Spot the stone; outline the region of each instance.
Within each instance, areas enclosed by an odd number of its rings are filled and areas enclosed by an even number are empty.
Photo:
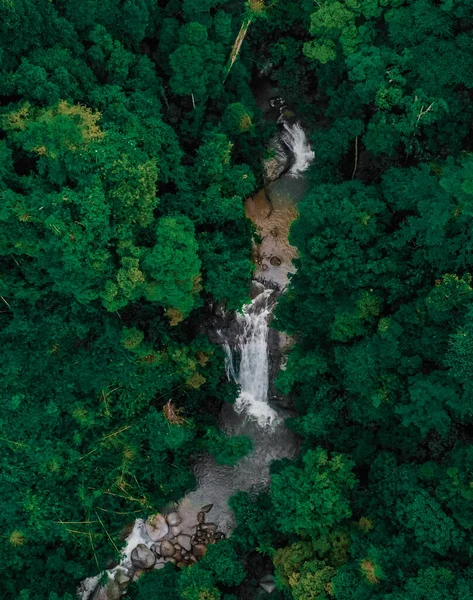
[[[178,525],[174,526],[172,526],[170,530],[173,537],[174,537],[178,536],[181,532],[182,531],[182,527]]]
[[[115,577],[115,581],[120,589],[121,590],[125,590],[131,582],[132,578],[132,576],[126,572],[122,570],[120,570],[116,573]]]
[[[167,515],[167,523],[171,526],[176,526],[180,524],[181,523],[181,519],[180,515],[176,512],[172,512]]]
[[[270,260],[271,265],[276,266],[280,266],[282,261],[281,260],[279,257],[275,256],[273,256]]]
[[[194,545],[192,550],[195,557],[200,559],[201,558],[206,554],[207,548],[205,544],[197,544],[195,545]]]
[[[202,528],[207,531],[211,532],[215,532],[217,529],[217,525],[214,523],[205,523]]]
[[[278,237],[279,233],[279,231],[277,227],[273,228],[270,232],[271,236],[276,237]]]
[[[205,521],[205,513],[202,511],[197,514],[197,520],[199,524],[203,524]]]
[[[134,567],[138,569],[148,569],[153,567],[156,561],[156,557],[152,550],[148,548],[145,544],[138,544],[134,549],[131,554],[131,561]]]
[[[209,513],[213,506],[213,504],[208,504],[201,508],[201,511],[205,513]],[[258,283],[260,282],[255,282]],[[261,285],[263,284],[258,284]],[[263,287],[264,289],[264,286]]]
[[[191,550],[191,540],[190,536],[185,534],[182,534],[177,537],[177,540],[180,546],[186,550],[189,551]]]
[[[268,269],[268,265],[265,263],[264,262],[261,266],[261,270],[263,271],[267,271]]]
[[[159,542],[151,545],[150,549],[154,552],[156,556],[160,556],[161,549],[161,545]]]
[[[161,547],[160,552],[163,557],[172,557],[175,553],[175,549],[172,543],[166,540],[162,542],[161,543]]]
[[[254,299],[264,292],[264,285],[259,282],[259,281],[254,280],[251,282],[250,295],[251,299]],[[207,505],[211,507],[213,506],[211,505]],[[207,511],[201,511],[204,512],[209,512]]]
[[[146,530],[148,534],[152,541],[156,542],[162,539],[168,534],[169,530],[168,524],[164,516],[158,513],[150,517],[146,522]]]
[[[122,595],[122,591],[119,586],[117,582],[112,580],[107,583],[105,590],[104,600],[119,600]]]
[[[274,580],[274,576],[271,574],[267,574],[260,579],[259,584],[260,587],[269,594],[270,594],[275,590],[276,586]]]

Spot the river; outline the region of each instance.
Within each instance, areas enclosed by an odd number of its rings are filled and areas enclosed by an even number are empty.
[[[256,224],[261,243],[254,246],[255,268],[253,287],[253,301],[235,316],[237,334],[227,335],[224,328],[218,333],[226,352],[226,368],[228,377],[240,385],[240,393],[234,405],[225,405],[221,412],[219,425],[229,435],[247,435],[253,442],[253,451],[233,467],[218,465],[211,456],[199,457],[194,468],[198,485],[175,506],[163,511],[164,517],[158,517],[159,529],[151,529],[148,523],[139,518],[126,541],[120,565],[107,572],[109,579],[108,585],[100,586],[101,575],[84,581],[78,594],[82,600],[111,600],[118,597],[132,578],[137,575],[137,547],[141,550],[143,565],[148,559],[154,568],[160,568],[169,560],[176,560],[170,555],[164,559],[162,555],[162,543],[174,545],[174,556],[186,556],[185,560],[194,559],[196,525],[203,520],[202,507],[212,505],[209,516],[212,522],[208,527],[229,536],[235,525],[234,516],[228,504],[229,498],[238,491],[262,490],[270,483],[269,467],[272,461],[296,456],[298,449],[298,440],[285,426],[285,420],[289,413],[280,404],[271,402],[269,391],[275,374],[282,367],[284,353],[291,342],[286,336],[270,328],[271,317],[279,295],[284,291],[294,267],[292,261],[298,253],[288,242],[289,229],[297,214],[297,201],[304,193],[307,181],[300,175],[309,165],[314,155],[298,122],[285,126],[282,134],[283,142],[293,154],[292,166],[276,181],[266,183],[266,187],[245,202],[246,215]],[[171,527],[171,519],[178,524]],[[150,531],[160,534],[150,536]]]

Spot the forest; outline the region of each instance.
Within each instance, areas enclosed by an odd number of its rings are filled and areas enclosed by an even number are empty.
[[[231,536],[213,545],[199,563],[182,569],[171,564],[143,575],[127,589],[127,597],[138,600],[464,600],[473,597],[473,288],[473,4],[464,0],[0,0],[0,507],[0,600],[74,600],[80,580],[102,571],[118,557],[124,525],[178,500],[196,484],[192,464],[197,453],[210,453],[219,464],[233,465],[252,450],[246,437],[228,437],[217,425],[222,405],[235,402],[239,387],[226,379],[223,348],[209,339],[202,326],[215,303],[236,311],[249,301],[254,227],[245,215],[244,200],[264,186],[262,160],[277,124],[267,119],[255,96],[255,81],[267,78],[302,121],[316,155],[289,239],[299,252],[289,286],[280,297],[272,325],[296,340],[275,386],[292,400],[296,412],[285,425],[301,439],[299,456],[272,463],[270,488],[259,493],[239,492],[229,500],[238,524]],[[275,573],[276,589],[269,595],[254,583],[267,569]],[[168,419],[170,399],[176,419]]]

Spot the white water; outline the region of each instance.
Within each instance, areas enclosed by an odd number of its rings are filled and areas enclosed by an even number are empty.
[[[237,338],[235,351],[225,340],[224,347],[226,354],[226,368],[228,378],[233,380],[240,385],[240,393],[234,405],[235,410],[239,413],[244,413],[263,427],[272,426],[280,420],[276,412],[268,405],[269,364],[268,359],[268,320],[274,304],[272,297],[274,293],[272,289],[267,289],[254,299],[252,303],[243,307],[243,311],[236,316],[240,331]]]
[[[289,172],[293,177],[300,177],[308,168],[315,157],[315,153],[311,148],[304,130],[298,122],[297,122],[292,125],[284,121],[284,130],[281,135],[281,139],[290,150],[294,157],[294,163]]]

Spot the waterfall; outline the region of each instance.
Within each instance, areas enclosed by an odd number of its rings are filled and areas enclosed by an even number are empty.
[[[258,422],[261,427],[273,426],[280,420],[276,412],[268,405],[269,368],[268,345],[268,320],[274,305],[274,290],[266,289],[254,299],[252,303],[243,307],[242,312],[237,314],[236,318],[239,330],[234,350],[226,339],[223,344],[226,355],[226,369],[228,378],[233,380],[240,385],[240,393],[234,405],[235,410],[239,413],[244,413],[250,418]]]
[[[281,139],[294,156],[294,162],[289,172],[293,176],[297,177],[301,176],[304,171],[306,171],[315,157],[315,153],[311,148],[304,130],[298,122],[291,125],[287,122],[283,122],[284,130],[281,135]]]

